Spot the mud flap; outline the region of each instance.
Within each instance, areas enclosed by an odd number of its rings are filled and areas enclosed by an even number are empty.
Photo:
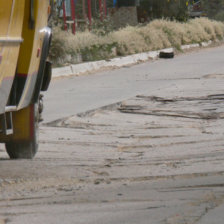
[[[14,112],[12,117],[13,121],[13,126],[14,131],[13,135],[12,135],[6,139],[6,150],[10,157],[10,158],[15,159],[29,159],[33,158],[37,151],[38,147],[38,120],[36,114],[38,114],[38,110],[37,105],[33,104],[28,107],[16,112]]]
[[[46,62],[44,72],[43,83],[42,81],[41,91],[47,91],[48,88],[51,80],[52,74],[52,66],[51,62],[47,61]]]

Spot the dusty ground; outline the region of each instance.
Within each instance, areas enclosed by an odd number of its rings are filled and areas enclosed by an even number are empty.
[[[51,223],[137,223],[138,219],[142,223],[164,223],[168,224],[195,223],[216,207],[222,205],[224,200],[224,184],[223,180],[224,172],[223,130],[224,119],[224,95],[214,93],[208,96],[203,94],[197,97],[188,96],[174,97],[138,96],[127,101],[51,123],[40,128],[40,152],[33,161],[8,161],[5,154],[1,149],[1,189],[0,214],[10,223],[29,223],[38,223],[42,222]]]
[[[0,218],[0,223],[44,223],[111,224],[118,223],[137,224],[192,224],[223,223],[224,197],[224,140],[223,136],[224,128],[224,74],[214,72],[200,77],[174,79],[166,81],[172,83],[162,90],[158,89],[152,92],[148,90],[146,94],[141,94],[124,101],[41,125],[40,130],[40,149],[35,159],[31,161],[9,161],[2,145],[0,149]]]

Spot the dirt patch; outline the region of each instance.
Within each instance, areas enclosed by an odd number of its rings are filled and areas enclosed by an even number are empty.
[[[224,74],[210,74],[203,76],[203,78],[208,79],[224,79]]]
[[[214,119],[224,119],[224,95],[220,94],[221,95],[211,95],[200,97],[187,97],[165,98],[153,96],[137,96],[136,100],[132,100],[122,103],[118,109],[124,113],[130,113],[146,115],[161,116],[181,117],[185,118],[198,119],[207,119],[205,120]]]

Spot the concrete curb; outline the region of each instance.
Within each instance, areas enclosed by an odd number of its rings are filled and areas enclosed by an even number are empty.
[[[71,65],[59,68],[54,68],[52,72],[52,78],[66,77],[71,76],[77,76],[86,73],[97,71],[101,69],[110,68],[120,68],[124,66],[127,66],[135,64],[146,61],[150,59],[154,60],[158,57],[160,52],[173,52],[175,48],[165,48],[167,49],[162,49],[157,51],[153,51],[142,53],[132,55],[118,58],[114,58],[108,61],[104,60],[92,62],[88,62],[79,64]],[[182,50],[186,50],[194,48],[197,48],[201,46],[206,47],[212,44],[212,40],[207,42],[202,42],[201,44],[197,44],[183,45],[181,47]]]

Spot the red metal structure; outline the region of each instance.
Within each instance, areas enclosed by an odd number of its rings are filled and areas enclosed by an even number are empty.
[[[88,17],[89,30],[91,30],[92,22],[92,4],[93,0],[64,0],[62,2],[63,15],[64,27],[65,30],[69,29],[67,23],[71,23],[72,25],[72,33],[75,34],[76,32],[76,26],[77,24],[80,20],[76,12],[77,7],[76,4],[78,4],[82,1],[82,6],[83,17],[86,17],[82,19],[81,20],[85,22]],[[98,6],[98,12],[100,15],[100,20],[102,21],[106,18],[107,12],[107,3],[106,5],[107,0],[95,0],[95,5],[97,2]],[[66,3],[70,5],[68,6],[67,4],[67,11],[68,9],[70,10],[66,12]],[[68,17],[70,17],[70,19],[67,20]],[[69,14],[71,15],[66,15]],[[87,3],[87,7],[86,6]],[[87,14],[87,18],[86,16]]]
[[[92,21],[92,15],[91,4],[91,0],[87,0],[88,2],[87,1],[88,5],[88,15],[89,25],[89,29],[91,29]]]

